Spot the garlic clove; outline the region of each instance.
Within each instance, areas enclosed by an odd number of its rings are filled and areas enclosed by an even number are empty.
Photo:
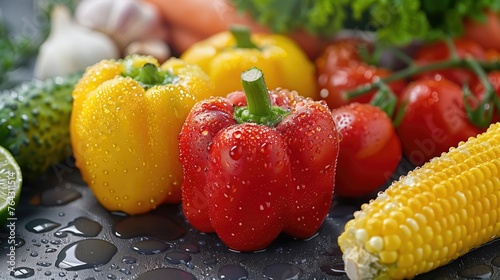
[[[51,17],[51,30],[48,37],[41,46],[35,62],[34,71],[34,77],[40,79],[44,79],[55,76],[68,74],[83,70],[87,67],[96,63],[103,59],[119,59],[120,53],[116,45],[109,37],[104,34],[81,26],[75,23],[72,18],[69,9],[65,6],[56,6],[53,11]]]
[[[161,18],[156,8],[150,4],[139,0],[83,0],[77,7],[75,16],[78,23],[89,28],[100,31],[109,35],[116,42],[120,49],[122,49],[132,42],[154,36],[153,32],[161,25]]]
[[[169,58],[171,57],[171,52],[169,47],[163,40],[157,39],[149,39],[147,40],[137,41],[130,44],[125,48],[124,53],[126,55],[137,54],[146,55],[150,55],[154,57],[161,63],[165,62]]]

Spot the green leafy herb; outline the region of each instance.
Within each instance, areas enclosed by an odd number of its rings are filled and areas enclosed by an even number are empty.
[[[324,35],[331,34],[333,30],[339,30],[343,25],[346,15],[344,8],[351,0],[250,0],[232,0],[239,11],[248,11],[259,22],[270,27],[273,31],[282,33],[303,28],[309,32]]]
[[[346,0],[232,0],[239,11],[247,11],[259,22],[280,33],[288,32],[302,28],[314,34],[328,37],[345,28],[361,31],[376,31],[377,40],[392,44],[404,45],[414,40],[429,40],[460,35],[464,29],[462,23],[465,18],[480,21],[485,21],[484,10],[489,9],[496,11],[500,11],[500,1],[494,0]]]
[[[17,66],[18,66],[21,61],[33,53],[35,48],[32,42],[26,38],[11,38],[11,37],[5,25],[0,22],[0,88],[3,88],[7,82],[8,78],[7,74]]]

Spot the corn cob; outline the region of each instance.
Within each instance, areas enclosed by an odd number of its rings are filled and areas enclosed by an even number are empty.
[[[343,257],[347,274],[350,279],[399,279],[412,278],[417,275],[435,269],[500,236],[500,123],[491,125],[486,132],[470,139],[409,173],[393,183],[385,192],[380,192],[377,198],[362,206],[360,211],[354,212],[354,218],[346,223],[344,232],[339,236],[338,241]]]

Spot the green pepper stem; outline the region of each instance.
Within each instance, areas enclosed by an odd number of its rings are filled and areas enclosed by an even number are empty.
[[[269,93],[265,82],[263,72],[259,69],[254,67],[242,73],[241,78],[242,84],[247,101],[247,106],[238,108],[235,111],[234,119],[239,123],[251,122],[270,126],[274,126],[282,120],[289,112],[279,107],[272,105]]]
[[[134,79],[144,84],[151,85],[155,85],[160,83],[164,80],[163,79],[159,70],[155,65],[148,63],[141,68],[139,70],[138,75]]]
[[[229,30],[235,39],[236,43],[235,47],[238,48],[253,48],[258,49],[258,47],[252,42],[251,37],[250,30],[246,26],[238,25],[232,25]]]
[[[272,108],[270,99],[267,88],[262,71],[254,67],[242,73],[241,77],[242,81],[242,85],[247,99],[247,104],[249,113],[255,115],[262,116],[266,116],[270,114]]]
[[[131,78],[138,82],[143,88],[148,89],[152,87],[157,86],[169,84],[173,83],[177,77],[169,71],[165,71],[153,64],[149,63],[144,64],[142,67],[136,67],[134,64],[134,57],[133,56],[125,58],[121,61],[124,67],[124,71],[122,74],[122,76]]]

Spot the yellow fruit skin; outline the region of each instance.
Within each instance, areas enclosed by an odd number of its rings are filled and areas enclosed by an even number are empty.
[[[235,47],[235,37],[228,31],[216,34],[195,44],[184,52],[181,57],[185,61],[199,65],[211,78],[216,88],[216,92],[223,94],[242,89],[240,78],[242,72],[254,67],[261,69],[264,74],[268,88],[275,88],[279,87],[297,91],[302,96],[312,98],[316,100],[319,98],[317,90],[314,65],[296,43],[285,36],[274,34],[251,34],[251,40],[259,48],[241,48]]]
[[[89,68],[74,90],[73,94],[74,102],[70,125],[72,147],[77,166],[80,170],[84,181],[89,185],[98,201],[108,210],[136,214],[148,212],[164,202],[181,202],[182,167],[178,159],[178,135],[184,121],[192,107],[197,101],[213,96],[213,86],[209,78],[198,66],[190,64],[178,59],[172,58],[159,67],[163,70],[169,71],[177,77],[171,84],[154,86],[146,90],[133,78],[120,76],[125,70],[122,61],[105,60]],[[134,67],[141,68],[146,62],[159,66],[158,62],[152,57],[137,56],[132,58]]]

